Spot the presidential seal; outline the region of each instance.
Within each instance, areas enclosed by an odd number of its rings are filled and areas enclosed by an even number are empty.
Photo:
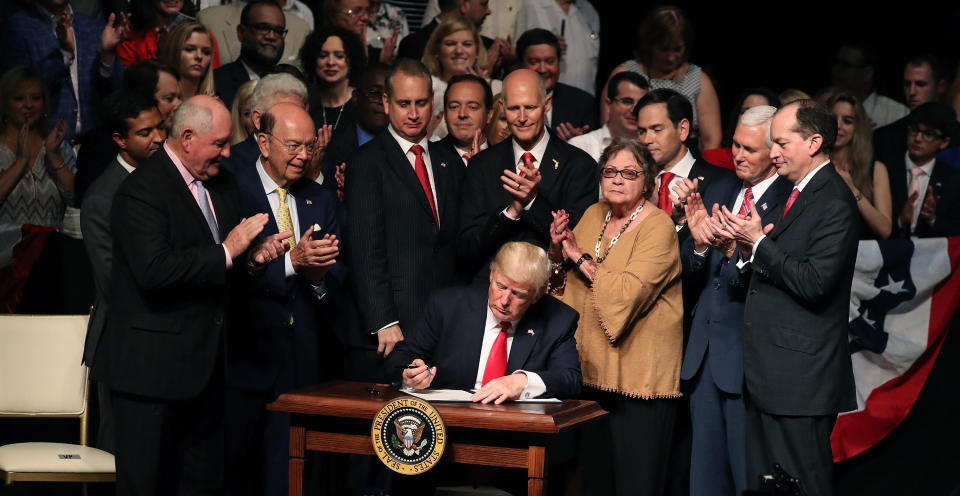
[[[446,442],[445,426],[438,412],[429,403],[414,397],[401,397],[388,402],[375,416],[371,431],[372,441],[376,454],[387,467],[401,474],[417,474],[425,472],[435,466],[442,456]]]

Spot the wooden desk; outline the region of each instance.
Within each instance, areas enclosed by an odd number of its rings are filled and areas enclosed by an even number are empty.
[[[448,440],[443,459],[449,462],[526,469],[528,476],[528,495],[541,495],[544,487],[546,451],[546,443],[549,438],[578,424],[606,414],[594,401],[567,400],[562,403],[516,403],[497,405],[486,405],[467,403],[432,403],[440,414],[448,431]],[[305,451],[315,451],[375,455],[370,434],[371,421],[387,401],[405,395],[386,385],[343,381],[325,383],[282,395],[267,407],[271,410],[291,413],[289,477],[289,495],[301,496]]]

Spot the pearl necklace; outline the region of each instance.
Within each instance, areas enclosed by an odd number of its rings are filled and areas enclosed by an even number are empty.
[[[606,213],[606,217],[595,247],[595,260],[597,264],[602,263],[608,256],[612,248],[629,226],[636,218],[643,209],[645,202],[644,202],[635,209],[617,235],[613,238],[611,240],[603,256],[600,255],[600,250],[603,235],[612,217],[612,209]]]

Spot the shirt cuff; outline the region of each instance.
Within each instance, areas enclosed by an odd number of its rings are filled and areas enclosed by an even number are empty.
[[[61,48],[60,51],[64,65],[68,67],[71,66],[75,58],[75,55],[66,50]]]
[[[532,372],[521,370],[513,372],[516,373],[523,372],[527,377],[527,386],[522,390],[518,399],[525,399],[536,398],[542,395],[546,392],[546,387],[542,379],[538,374]]]
[[[703,258],[705,258],[708,251],[709,250],[709,246],[702,251],[703,252],[698,252],[695,247],[692,252],[697,256]]]
[[[296,272],[292,264],[290,253],[289,251],[284,254],[284,259],[285,277],[289,278],[295,276]]]
[[[113,64],[106,64],[101,60],[99,67],[99,74],[103,79],[108,79],[112,76],[113,70]]]
[[[222,244],[224,252],[226,256],[226,268],[229,269],[233,267],[233,262],[232,257],[229,251],[225,245],[226,244]]]
[[[512,221],[518,221],[519,219],[512,216],[508,213],[509,207],[503,209],[502,214],[508,219]]]
[[[536,199],[536,195],[529,203],[524,206],[524,210],[526,211],[530,210],[533,204]]]
[[[377,334],[382,331],[392,326],[400,324],[399,323],[399,321],[395,321],[390,323],[371,333],[372,334]]]

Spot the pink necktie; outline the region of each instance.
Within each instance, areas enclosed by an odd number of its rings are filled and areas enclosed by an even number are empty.
[[[506,341],[507,335],[507,330],[511,328],[511,323],[507,321],[500,321],[501,330],[494,342],[489,354],[485,367],[481,386],[493,379],[505,376],[507,364],[507,345]]]
[[[794,203],[800,192],[799,189],[794,188],[788,198],[786,203],[782,217],[783,219],[787,213]]]
[[[424,191],[437,225],[439,225],[438,215],[428,175],[423,157],[423,148],[419,145],[413,145],[411,149],[415,154],[415,172]]]
[[[920,167],[914,165],[910,170],[911,178],[908,189],[908,196],[915,193],[919,193],[915,202],[914,203],[914,211],[918,212],[922,205],[924,195],[919,190],[919,185],[920,177],[927,173]],[[911,232],[916,229],[916,224],[918,216],[916,213],[911,220]]]

